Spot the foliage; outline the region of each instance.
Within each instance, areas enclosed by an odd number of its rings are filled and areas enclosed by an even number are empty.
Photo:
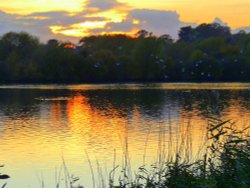
[[[0,38],[0,82],[38,82],[42,83],[51,82],[101,82],[156,81],[192,81],[197,82],[206,81],[250,81],[250,35],[242,31],[236,34],[231,34],[230,28],[214,23],[212,24],[202,24],[194,28],[190,26],[181,28],[179,34],[179,40],[175,41],[169,35],[155,36],[146,30],[142,30],[136,33],[134,37],[121,34],[117,35],[106,35],[90,36],[82,38],[77,46],[67,42],[63,42],[52,39],[45,44],[39,42],[37,38],[27,33],[22,32],[20,33],[11,32],[7,33]]]

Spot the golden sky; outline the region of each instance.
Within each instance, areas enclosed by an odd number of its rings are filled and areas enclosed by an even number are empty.
[[[83,6],[83,4],[82,6],[83,0],[8,0],[6,1],[4,0],[0,1],[0,9],[4,11],[12,13],[25,14],[34,12],[51,11],[59,10],[74,11],[81,11]]]
[[[49,25],[43,25],[47,28],[54,34],[79,37],[95,33],[118,33],[123,32],[130,33],[141,27],[151,30],[155,33],[169,32],[171,34],[176,35],[176,30],[182,26],[189,23],[197,24],[205,22],[212,22],[215,18],[219,18],[233,29],[250,26],[250,0],[192,0],[107,0],[8,0],[0,1],[0,10],[9,15],[19,15],[18,19],[18,23],[20,23],[20,16],[40,13],[44,12],[44,16],[37,16],[32,18],[37,20],[46,18],[46,13],[48,14],[48,18],[52,19],[50,13],[56,11],[65,11],[68,13],[57,17],[53,17],[53,22],[51,21]],[[164,19],[168,19],[168,25],[157,30],[157,22],[160,28]],[[32,25],[41,26],[41,21],[39,24],[35,24],[33,19]],[[75,20],[77,21],[69,23],[71,18],[77,19]],[[26,21],[23,25],[28,25],[32,23]],[[138,13],[138,9],[142,9],[145,10]],[[171,29],[171,23],[174,22],[173,29]],[[9,24],[7,28],[12,28]],[[0,24],[1,22],[1,14],[0,16]],[[15,29],[19,26],[15,25]],[[158,16],[161,14],[165,16]],[[171,11],[170,15],[167,14]]]
[[[173,10],[177,11],[180,15],[182,21],[201,23],[202,22],[210,22],[216,17],[220,18],[234,28],[239,27],[250,26],[250,0],[147,0],[143,1],[131,0],[119,0],[122,2],[128,2],[132,6],[138,8],[144,8],[164,10]]]

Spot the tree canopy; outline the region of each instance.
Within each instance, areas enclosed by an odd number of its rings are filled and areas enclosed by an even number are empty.
[[[156,81],[169,82],[177,81],[182,82],[187,81],[191,82],[240,81],[250,81],[250,35],[243,31],[235,34],[231,33],[230,28],[215,23],[211,24],[202,24],[194,28],[190,26],[181,28],[179,34],[179,40],[173,40],[170,35],[155,36],[146,30],[142,30],[136,33],[135,36],[128,36],[123,34],[115,35],[106,35],[88,36],[81,39],[77,46],[69,42],[64,42],[54,39],[50,39],[46,44],[39,42],[38,38],[24,32],[10,32],[3,35],[0,39],[0,82],[22,82],[41,83],[58,82],[62,83],[69,82],[122,82],[139,81],[152,82]]]

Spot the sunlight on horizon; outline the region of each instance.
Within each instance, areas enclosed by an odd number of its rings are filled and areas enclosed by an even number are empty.
[[[76,0],[72,1],[66,0],[27,0],[26,1],[20,0],[7,0],[9,1],[0,2],[0,10],[10,13],[15,14],[20,14],[25,15],[30,14],[36,12],[40,12],[57,11],[61,11],[78,12],[82,10],[84,5],[85,0]]]

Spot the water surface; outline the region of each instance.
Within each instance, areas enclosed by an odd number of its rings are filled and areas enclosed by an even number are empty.
[[[196,158],[203,145],[206,135],[208,121],[211,116],[225,120],[231,119],[236,122],[235,126],[239,129],[249,126],[250,114],[250,84],[235,83],[213,84],[127,84],[119,85],[113,84],[105,85],[0,85],[0,163],[5,164],[4,172],[9,174],[12,178],[7,182],[10,188],[40,187],[43,180],[46,187],[55,187],[56,177],[64,159],[70,173],[80,177],[80,183],[87,187],[92,187],[92,178],[90,170],[90,162],[94,169],[96,180],[98,170],[105,178],[115,165],[124,166],[124,154],[128,153],[132,170],[144,164],[148,165],[157,161],[158,153],[165,148],[166,152],[166,157],[174,153],[176,148],[172,147],[181,143],[181,136],[188,140],[188,144],[190,158]],[[181,151],[185,156],[185,151]]]

